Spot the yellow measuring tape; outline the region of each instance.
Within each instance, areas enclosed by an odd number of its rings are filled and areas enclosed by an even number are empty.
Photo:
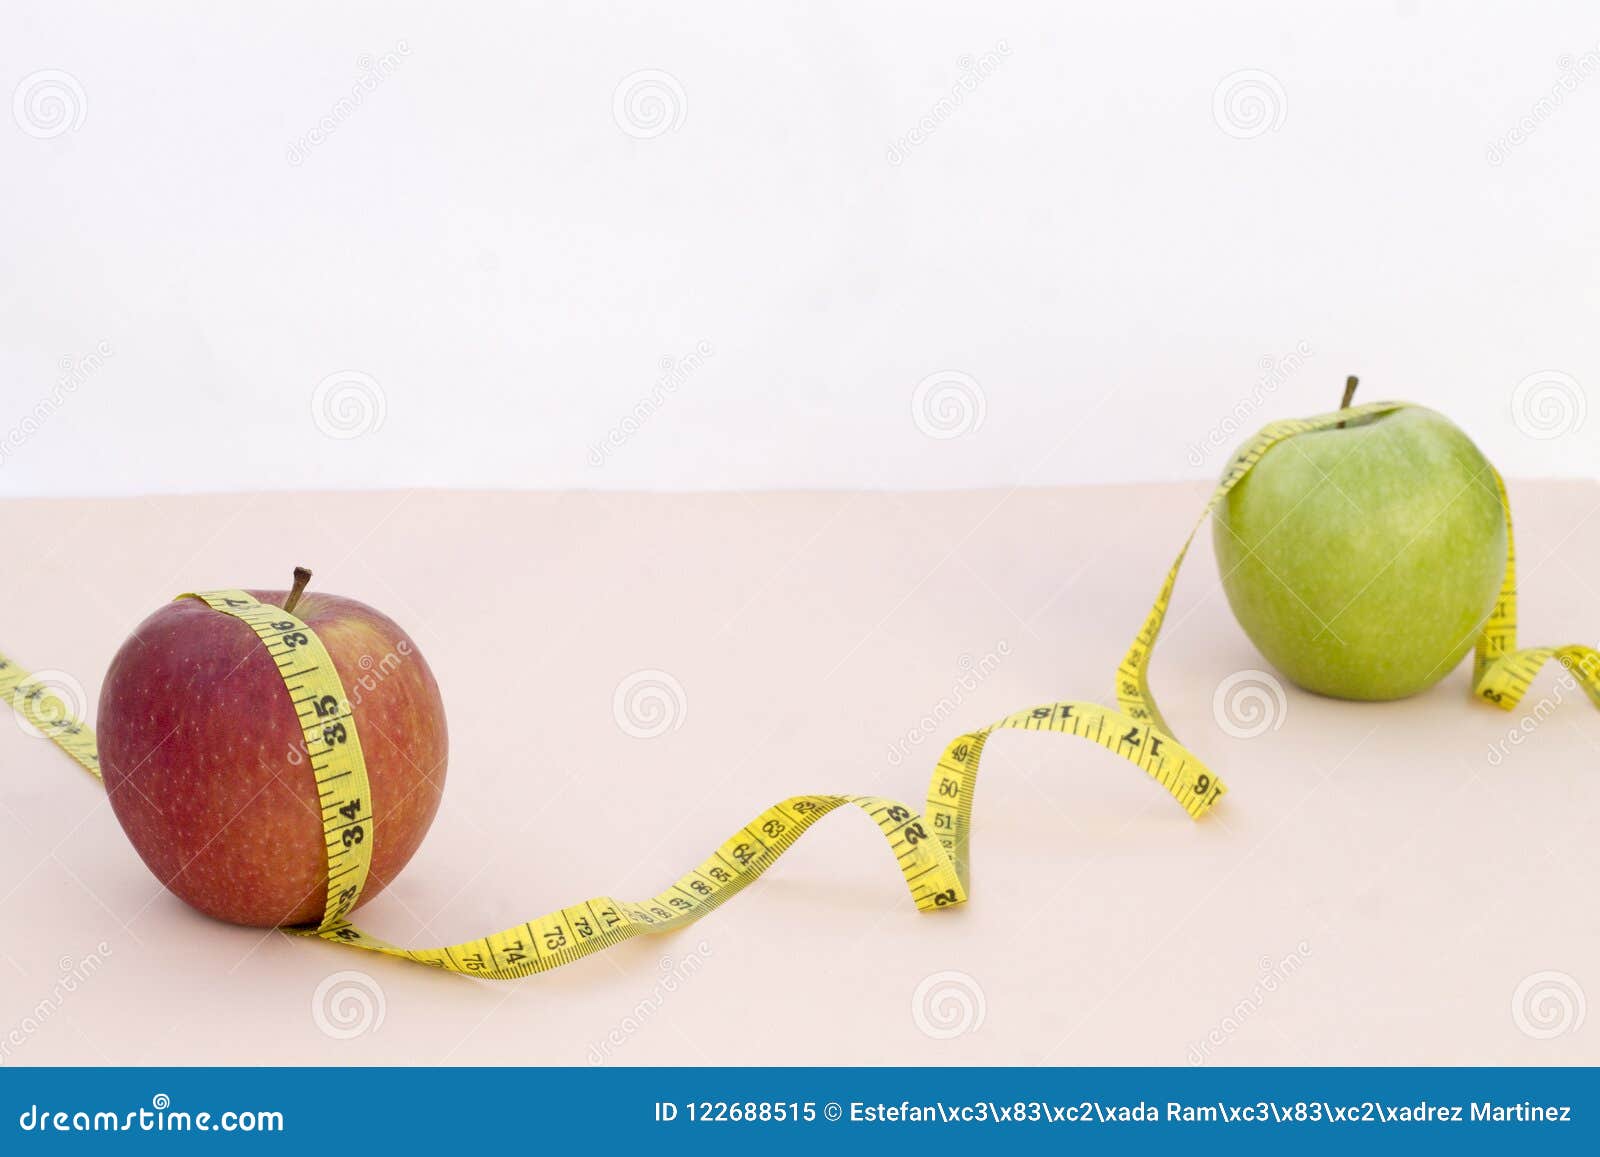
[[[274,659],[301,723],[322,809],[329,872],[324,915],[318,926],[284,929],[465,974],[507,980],[558,967],[639,935],[666,931],[697,921],[755,881],[819,818],[847,804],[865,811],[884,833],[918,909],[929,910],[960,904],[968,898],[972,806],[981,755],[989,735],[1000,729],[1049,731],[1089,740],[1141,767],[1197,820],[1227,791],[1220,779],[1174,738],[1149,689],[1148,668],[1181,565],[1204,520],[1271,447],[1296,435],[1405,408],[1403,403],[1373,403],[1307,419],[1275,422],[1262,429],[1232,460],[1164,580],[1154,605],[1118,670],[1118,712],[1089,702],[1062,701],[1025,709],[953,740],[938,759],[922,814],[887,797],[847,795],[797,795],[767,808],[663,892],[641,903],[600,896],[481,938],[440,948],[403,948],[360,931],[346,919],[362,893],[378,832],[352,708],[330,657],[313,629],[292,614],[235,589],[186,595],[247,624]],[[1474,693],[1508,711],[1516,706],[1538,670],[1552,657],[1574,671],[1592,700],[1600,707],[1600,652],[1576,645],[1515,650],[1515,565],[1509,506],[1499,474],[1495,474],[1509,533],[1504,585],[1478,641]],[[0,696],[94,776],[101,776],[92,731],[40,682],[0,654]]]

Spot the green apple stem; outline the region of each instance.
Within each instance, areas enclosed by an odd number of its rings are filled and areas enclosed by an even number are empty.
[[[294,579],[293,585],[283,605],[284,610],[292,614],[299,600],[312,576],[312,572],[308,568],[296,566],[293,573]]]
[[[1358,383],[1358,376],[1351,375],[1347,377],[1344,391],[1340,406],[1340,410],[1349,408],[1353,399]],[[1345,428],[1345,421],[1340,421],[1336,428]]]

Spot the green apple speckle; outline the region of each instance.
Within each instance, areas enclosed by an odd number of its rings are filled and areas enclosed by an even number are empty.
[[[1506,526],[1494,474],[1481,452],[1458,427],[1434,411],[1413,407],[1288,439],[1271,448],[1229,494],[1214,516],[1214,544],[1226,595],[1241,626],[1265,658],[1298,686],[1322,694],[1356,700],[1391,700],[1422,692],[1451,671],[1471,649],[1500,588],[1506,560]]]

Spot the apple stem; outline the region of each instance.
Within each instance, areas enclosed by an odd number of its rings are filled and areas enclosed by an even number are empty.
[[[1347,377],[1344,391],[1340,406],[1341,410],[1349,408],[1353,399],[1358,383],[1358,376],[1351,375]],[[1340,421],[1335,428],[1345,428],[1345,421]]]
[[[292,613],[312,576],[312,572],[308,568],[297,566],[293,571],[294,580],[293,585],[284,603],[283,608],[286,612]]]

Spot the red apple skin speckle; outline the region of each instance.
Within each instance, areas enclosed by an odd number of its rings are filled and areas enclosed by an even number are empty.
[[[102,770],[114,812],[136,850],[161,883],[197,910],[228,922],[261,927],[318,923],[324,910],[327,870],[318,798],[297,715],[275,663],[248,625],[190,598],[163,606],[140,625],[113,658],[99,700],[97,729]],[[373,863],[360,902],[364,904],[396,877],[419,847],[438,809],[446,774],[447,730],[439,689],[423,656],[395,622],[356,600],[308,591],[294,613],[313,628],[328,649],[352,707],[369,774],[375,818]],[[253,591],[261,602],[282,606],[286,591]]]

